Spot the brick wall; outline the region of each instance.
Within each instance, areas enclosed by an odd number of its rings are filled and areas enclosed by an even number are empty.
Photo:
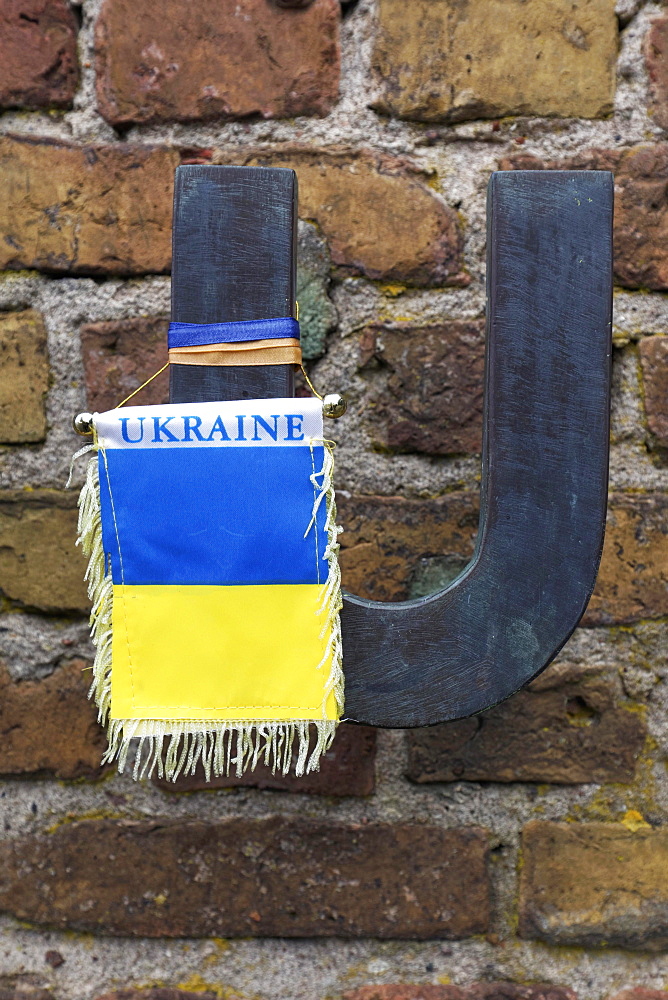
[[[668,463],[668,13],[654,2],[473,0],[161,0],[0,0],[0,1000],[140,1000],[195,1000],[195,994],[223,1000],[477,1000],[652,1000],[668,989],[667,552]],[[343,727],[321,773],[300,783],[262,772],[241,781],[136,783],[99,768],[102,737],[86,695],[90,660],[81,558],[73,546],[75,495],[64,490],[70,456],[79,444],[69,427],[75,411],[112,405],[163,363],[169,304],[171,188],[175,165],[191,161],[293,165],[300,175],[300,297],[311,376],[319,386],[348,393],[350,413],[336,428],[345,584],[362,595],[393,600],[429,593],[457,574],[471,555],[477,525],[483,351],[485,188],[491,169],[526,167],[610,168],[616,173],[614,373],[609,524],[599,581],[583,622],[551,668],[524,691],[480,718],[408,733]],[[164,379],[146,393],[147,403],[165,398]]]

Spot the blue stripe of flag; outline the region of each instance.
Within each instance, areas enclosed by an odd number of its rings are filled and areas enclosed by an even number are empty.
[[[326,580],[328,567],[323,557],[326,541],[324,499],[320,506],[316,525],[304,539],[314,503],[314,488],[309,477],[323,465],[323,446],[278,448],[264,447],[221,449],[207,448],[175,449],[109,449],[99,455],[99,464],[104,548],[111,562],[113,583],[167,585],[310,584]]]

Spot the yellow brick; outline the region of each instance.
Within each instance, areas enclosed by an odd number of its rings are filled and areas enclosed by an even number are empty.
[[[0,315],[0,442],[14,444],[39,442],[44,440],[46,432],[45,398],[48,387],[49,373],[46,332],[41,315],[33,310]]]
[[[565,5],[561,0],[482,0],[410,0],[379,0],[379,28],[373,63],[382,84],[382,94],[375,107],[383,112],[414,120],[452,122],[517,114],[593,118],[608,114],[612,109],[617,42],[617,29],[613,0],[580,0]]]

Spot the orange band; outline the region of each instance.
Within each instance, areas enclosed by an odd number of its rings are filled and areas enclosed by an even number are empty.
[[[279,338],[253,341],[237,342],[174,348],[169,351],[169,360],[171,364],[209,365],[216,366],[268,365],[277,364],[301,364],[302,359],[299,339]]]

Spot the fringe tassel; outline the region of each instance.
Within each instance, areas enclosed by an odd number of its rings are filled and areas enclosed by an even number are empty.
[[[93,680],[89,693],[98,707],[98,719],[102,726],[106,725],[111,705],[112,627],[113,588],[111,574],[106,565],[102,537],[100,491],[97,456],[88,462],[85,480],[79,497],[78,538],[77,542],[88,559],[88,564],[84,578],[88,585],[88,595],[91,602],[91,613],[90,618],[91,638],[96,650],[93,666]]]
[[[142,720],[111,720],[108,729],[109,744],[102,763],[117,761],[118,771],[124,771],[132,741],[137,738],[132,775],[135,780],[158,776],[175,782],[180,775],[193,775],[201,762],[207,782],[213,777],[236,775],[240,777],[260,764],[271,767],[272,773],[289,774],[296,750],[295,773],[298,777],[319,769],[321,756],[330,748],[338,724],[336,720],[277,722],[251,720],[243,722],[223,721],[219,722]],[[315,731],[316,737],[313,743],[311,726]]]
[[[310,477],[317,492],[311,520],[304,537],[316,523],[317,512],[323,501],[326,507],[325,528],[328,540],[324,555],[329,567],[319,614],[326,614],[320,637],[330,634],[318,670],[331,660],[330,672],[325,684],[321,719],[314,721],[274,721],[260,720],[205,722],[194,720],[110,720],[111,697],[113,588],[110,567],[106,565],[102,539],[100,492],[97,456],[89,461],[79,500],[78,541],[88,561],[85,577],[92,606],[90,620],[92,640],[96,650],[93,668],[93,680],[89,693],[98,707],[98,720],[107,727],[108,745],[102,763],[116,761],[119,773],[124,771],[133,740],[137,740],[132,776],[136,780],[154,776],[174,781],[182,774],[193,775],[201,760],[207,782],[214,776],[241,776],[260,762],[285,775],[289,772],[295,748],[297,753],[294,772],[298,776],[318,770],[321,758],[331,746],[339,720],[326,719],[326,704],[333,691],[339,715],[343,712],[344,686],[340,613],[342,605],[338,559],[339,544],[333,476],[334,463],[332,446],[324,441],[324,467]],[[311,746],[311,726],[315,731],[315,744]]]
[[[341,591],[341,577],[338,559],[339,548],[338,535],[344,530],[336,525],[337,511],[333,481],[334,465],[333,448],[329,441],[324,441],[324,461],[322,471],[312,474],[311,480],[318,492],[314,504],[311,520],[306,530],[305,537],[316,523],[317,512],[323,500],[326,506],[325,529],[328,541],[323,558],[327,560],[329,568],[322,601],[317,614],[327,613],[320,634],[321,639],[329,632],[329,639],[318,669],[322,669],[331,657],[330,673],[326,682],[322,706],[323,718],[328,697],[333,691],[339,715],[343,713],[344,699],[343,649],[340,619],[340,612],[343,606]],[[317,482],[322,476],[322,484]]]

